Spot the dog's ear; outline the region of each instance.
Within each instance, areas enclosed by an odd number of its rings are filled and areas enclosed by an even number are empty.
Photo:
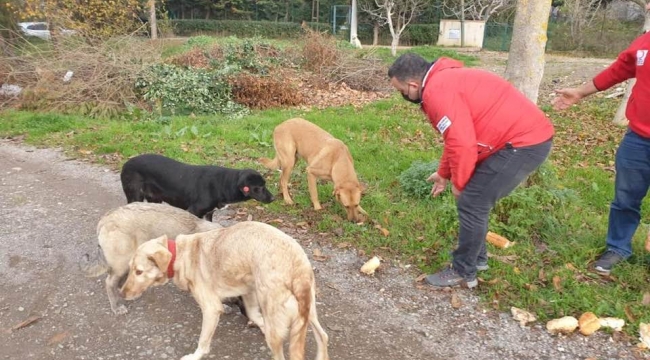
[[[365,194],[368,188],[367,184],[360,182],[359,185],[359,187],[361,191],[362,195]]]
[[[171,260],[172,254],[168,250],[164,249],[160,249],[154,253],[149,255],[149,259],[154,262],[160,271],[166,272],[168,267]]]
[[[163,234],[163,235],[157,238],[153,239],[157,243],[167,248],[167,240],[168,238],[166,234]]]
[[[160,237],[155,239],[154,240],[158,243],[163,246],[157,248],[155,252],[151,254],[148,254],[148,258],[156,264],[156,267],[163,272],[166,272],[172,257],[171,252],[167,248],[167,237],[168,236],[164,235]]]

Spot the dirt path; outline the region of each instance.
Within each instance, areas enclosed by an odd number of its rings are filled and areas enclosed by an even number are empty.
[[[545,59],[546,63],[542,82],[540,86],[539,97],[539,104],[542,105],[548,104],[555,95],[552,90],[565,87],[574,87],[592,79],[596,74],[604,69],[612,63],[615,59],[588,58],[570,57],[562,55],[546,54]],[[480,58],[480,62],[476,67],[491,71],[499,75],[503,76],[506,68],[508,53],[503,52],[485,51],[466,51],[467,54],[476,56]],[[616,91],[619,86],[616,86],[605,93]]]
[[[98,218],[106,211],[124,203],[117,174],[104,168],[67,160],[57,151],[20,146],[8,141],[0,141],[0,355],[0,359],[175,359],[194,350],[200,329],[200,311],[191,296],[176,289],[172,284],[149,291],[138,300],[128,303],[129,315],[116,317],[111,314],[103,288],[103,278],[88,279],[81,276],[76,265],[78,257],[96,246],[95,228]],[[361,276],[358,271],[364,260],[353,250],[331,249],[324,238],[299,230],[283,229],[301,241],[310,256],[316,248],[329,258],[325,261],[313,261],[319,286],[318,309],[322,323],[330,336],[330,352],[332,359],[501,359],[637,359],[630,344],[613,341],[604,332],[588,338],[577,335],[567,338],[550,337],[540,324],[522,329],[507,315],[480,308],[476,297],[468,290],[456,291],[463,305],[457,310],[450,305],[451,292],[418,289],[414,282],[415,274],[401,266],[386,266],[375,278]],[[208,359],[269,359],[270,355],[259,330],[246,327],[246,320],[236,312],[223,315]],[[5,331],[33,316],[38,317],[36,322],[11,332]],[[233,209],[229,209],[216,219],[228,226]],[[308,358],[313,358],[314,344],[309,334]]]

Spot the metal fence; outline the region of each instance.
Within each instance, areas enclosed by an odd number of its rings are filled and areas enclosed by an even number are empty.
[[[615,56],[626,48],[634,39],[640,35],[641,24],[637,22],[619,22],[611,21],[596,25],[581,31],[578,36],[572,34],[570,23],[561,21],[551,21],[548,26],[547,35],[546,52],[580,52],[598,56],[605,56],[610,57]],[[486,23],[483,44],[483,49],[495,51],[509,51],[514,25],[505,23]]]

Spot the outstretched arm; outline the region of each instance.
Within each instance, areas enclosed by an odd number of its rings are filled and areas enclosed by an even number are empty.
[[[568,88],[556,90],[557,96],[553,99],[552,103],[554,110],[563,110],[579,102],[583,98],[595,93],[599,91],[594,84],[593,81],[590,81],[577,88]]]

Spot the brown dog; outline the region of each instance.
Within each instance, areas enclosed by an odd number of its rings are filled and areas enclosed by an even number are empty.
[[[306,120],[299,118],[294,118],[283,122],[274,129],[273,136],[276,156],[273,160],[266,158],[260,158],[261,163],[266,167],[273,170],[281,169],[280,185],[285,203],[293,204],[288,189],[288,184],[296,159],[296,154],[305,159],[308,165],[307,169],[308,184],[311,201],[316,211],[322,208],[318,198],[316,183],[318,179],[333,181],[335,198],[345,207],[347,214],[347,219],[353,221],[362,221],[360,214],[366,214],[360,205],[361,194],[363,189],[358,180],[354,167],[354,161],[346,145],[318,126]]]
[[[198,346],[194,353],[184,356],[181,360],[197,360],[209,353],[211,341],[223,309],[223,298],[242,296],[248,316],[263,332],[275,360],[284,360],[283,343],[289,328],[290,350],[290,360],[304,360],[307,325],[311,325],[317,344],[317,360],[328,360],[327,346],[328,337],[319,323],[316,310],[314,274],[310,263],[303,249],[294,239],[272,226],[260,222],[246,221],[229,227],[191,235],[180,235],[173,241],[164,236],[144,243],[139,247],[130,263],[129,275],[121,291],[127,300],[138,298],[148,287],[165,284],[169,278],[181,289],[190,291],[202,310],[203,320]]]
[[[184,210],[164,204],[135,202],[115,209],[105,214],[100,220],[97,227],[97,234],[99,243],[95,257],[92,260],[89,254],[84,254],[80,262],[81,270],[89,277],[96,277],[108,272],[106,280],[106,289],[112,311],[117,315],[127,313],[127,309],[121,301],[119,294],[119,284],[128,273],[130,260],[139,245],[153,238],[166,234],[174,237],[180,234],[188,234],[222,228],[219,224],[201,219]]]

